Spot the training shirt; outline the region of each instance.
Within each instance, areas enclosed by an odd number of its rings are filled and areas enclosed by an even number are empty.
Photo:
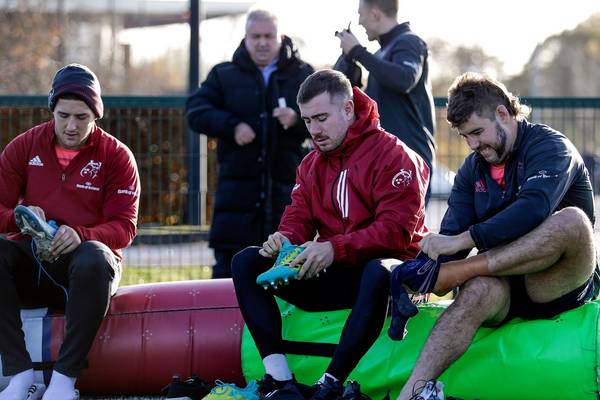
[[[76,231],[82,241],[98,240],[110,248],[121,259],[121,249],[130,245],[136,233],[140,187],[137,165],[132,153],[124,144],[98,127],[94,127],[87,142],[65,169],[59,164],[55,151],[54,119],[35,127],[18,136],[9,143],[0,156],[0,232],[8,233],[8,239],[26,239],[20,234],[14,218],[13,209],[18,204],[39,206],[43,209],[47,220],[55,220],[58,225],[68,225]]]

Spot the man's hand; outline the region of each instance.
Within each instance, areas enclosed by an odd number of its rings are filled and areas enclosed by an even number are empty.
[[[269,234],[267,241],[264,242],[261,249],[259,250],[259,254],[264,257],[271,258],[275,258],[279,252],[285,240],[288,240],[284,235],[279,232],[276,232],[270,235]]]
[[[353,33],[347,30],[344,30],[335,34],[340,40],[340,46],[344,54],[348,55],[353,48],[360,45],[360,43]]]
[[[298,279],[308,278],[312,278],[331,265],[334,259],[334,252],[332,244],[329,242],[321,242],[311,241],[303,244],[302,246],[307,247],[290,263],[290,267],[303,263],[303,265],[298,274]]]
[[[51,243],[50,247],[50,251],[55,258],[57,258],[63,254],[67,254],[75,250],[82,242],[80,238],[74,229],[69,226],[65,225],[61,225],[54,236]]]
[[[272,115],[277,118],[284,128],[284,129],[288,129],[290,127],[294,126],[297,122],[298,116],[295,110],[289,107],[278,107],[273,109]]]
[[[471,249],[476,246],[468,230],[461,234],[453,236],[431,233],[424,237],[419,243],[420,249],[432,259],[437,260],[438,256],[443,255],[452,255],[462,250]]]
[[[241,122],[235,126],[234,131],[234,140],[239,146],[243,146],[248,144],[252,142],[256,138],[256,134],[250,126],[244,122]]]

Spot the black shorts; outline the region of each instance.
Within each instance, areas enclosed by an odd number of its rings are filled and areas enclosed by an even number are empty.
[[[510,292],[510,307],[508,313],[502,324],[516,317],[528,320],[535,319],[549,319],[565,311],[570,310],[582,305],[586,302],[594,299],[598,291],[595,284],[593,275],[582,285],[574,290],[560,297],[549,302],[542,303],[538,303],[531,300],[526,291],[524,275],[509,276]]]

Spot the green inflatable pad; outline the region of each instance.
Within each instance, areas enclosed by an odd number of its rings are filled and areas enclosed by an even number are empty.
[[[597,399],[600,392],[598,350],[598,320],[600,313],[600,301],[595,301],[548,320],[525,321],[516,319],[497,329],[485,328],[479,329],[468,351],[441,376],[445,394],[465,399],[528,399]],[[388,320],[378,339],[349,377],[360,382],[362,391],[376,400],[383,398],[389,388],[393,400],[404,384],[431,329],[445,306],[440,304],[428,304],[420,307],[420,313],[409,321],[407,338],[396,343],[387,337]],[[280,300],[279,304],[283,323],[283,337],[288,340],[328,343],[337,343],[349,310],[329,312],[306,312]],[[298,381],[311,385],[320,378],[331,359],[323,357],[288,355],[289,364]],[[242,368],[246,380],[259,379],[264,373],[264,368],[252,338],[246,327],[242,339]]]

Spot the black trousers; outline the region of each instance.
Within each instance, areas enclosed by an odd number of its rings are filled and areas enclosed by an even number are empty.
[[[233,256],[239,251],[239,249],[235,250],[229,249],[214,249],[214,254],[216,262],[212,269],[212,274],[211,278],[214,279],[231,278],[231,264]]]
[[[97,241],[85,241],[73,252],[62,256],[53,263],[41,263],[46,272],[41,271],[33,255],[30,241],[13,241],[0,239],[0,325],[0,351],[4,375],[12,375],[31,368],[33,363],[26,349],[20,314],[20,308],[45,307],[64,310],[66,319],[66,333],[54,369],[67,376],[77,377],[86,364],[86,358],[103,318],[107,312],[111,296],[116,290],[120,276],[120,265],[117,258],[107,246]]]
[[[258,275],[272,266],[274,260],[258,255],[259,247],[248,247],[234,256],[232,263],[232,275],[238,301],[242,314],[262,358],[275,353],[285,353],[281,332],[282,325],[280,313],[274,295],[306,311],[327,311],[343,309],[352,309],[344,326],[339,343],[326,372],[343,382],[376,340],[385,322],[389,292],[389,272],[379,260],[372,260],[363,266],[353,266],[334,264],[318,277],[305,280],[292,280],[290,284],[275,290],[265,290],[255,282]]]

